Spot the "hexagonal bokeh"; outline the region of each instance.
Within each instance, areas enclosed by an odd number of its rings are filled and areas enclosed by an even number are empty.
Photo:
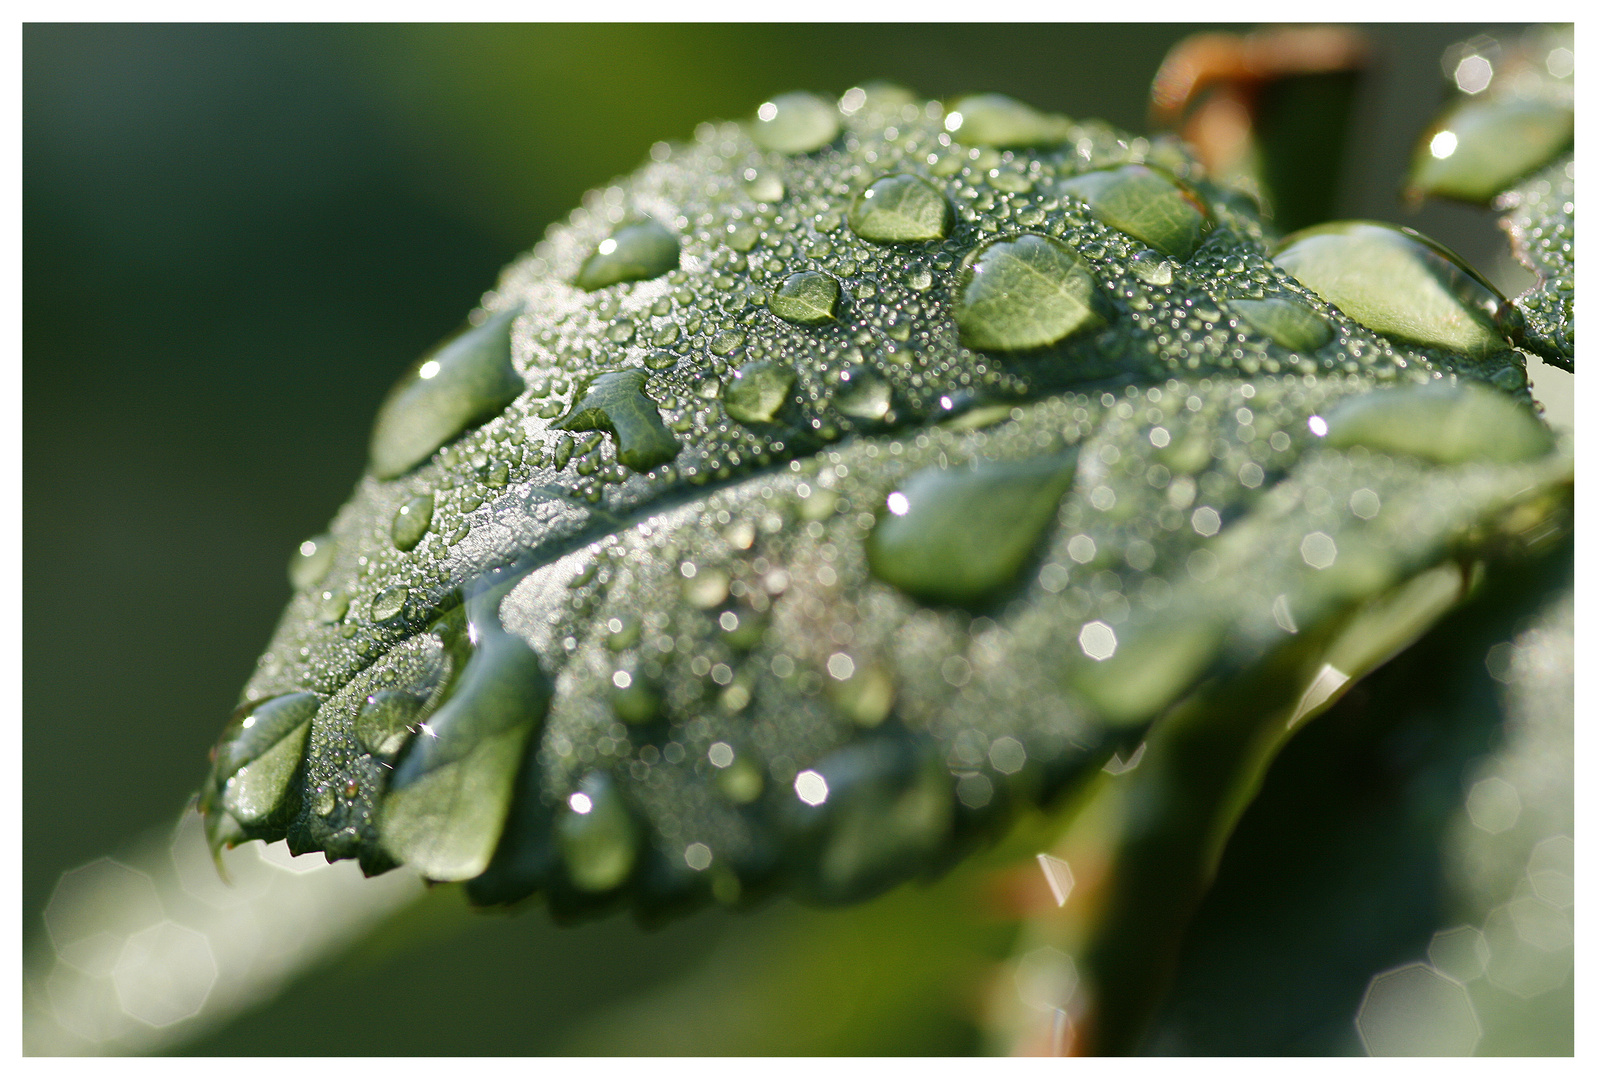
[[[1466,987],[1426,964],[1413,963],[1378,974],[1371,980],[1356,1018],[1357,1031],[1370,1056],[1468,1056],[1480,1040],[1481,1027]]]
[[[1471,819],[1476,826],[1486,832],[1494,835],[1512,828],[1519,818],[1522,806],[1518,791],[1513,785],[1498,777],[1489,777],[1478,781],[1472,786],[1466,800],[1466,808]]]
[[[62,874],[44,912],[45,927],[61,961],[91,975],[108,975],[127,936],[161,921],[166,915],[153,882],[147,875],[113,859],[102,858]]]
[[[1548,918],[1549,914],[1563,917],[1567,921],[1567,915],[1540,903],[1532,897],[1523,897],[1492,910],[1485,923],[1484,932],[1490,951],[1486,977],[1495,985],[1521,998],[1531,999],[1561,986],[1571,973],[1573,961],[1572,933],[1560,931]],[[1539,905],[1540,910],[1525,907],[1527,903]]]
[[[168,920],[130,936],[111,976],[118,1000],[125,1013],[153,1027],[164,1027],[198,1014],[217,979],[218,969],[208,939],[202,934]]]
[[[1571,837],[1560,835],[1541,841],[1533,851],[1527,867],[1527,877],[1537,897],[1556,908],[1566,910],[1573,906],[1573,876],[1574,846]]]
[[[1481,931],[1473,927],[1465,926],[1438,931],[1433,935],[1427,954],[1433,966],[1446,975],[1463,984],[1484,975],[1489,957],[1489,948]]]

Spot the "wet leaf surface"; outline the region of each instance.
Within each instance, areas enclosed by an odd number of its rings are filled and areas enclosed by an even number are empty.
[[[1505,457],[1476,416],[1543,431],[1526,409],[1522,360],[1481,325],[1468,271],[1420,274],[1453,334],[1393,327],[1320,279],[1301,282],[1270,258],[1261,223],[1214,198],[1213,225],[1177,266],[1055,187],[1083,174],[1156,161],[1178,179],[1204,183],[1174,147],[981,100],[956,127],[938,105],[875,92],[846,118],[821,99],[784,97],[751,125],[705,125],[696,143],[674,147],[560,226],[485,297],[486,325],[508,327],[510,364],[525,389],[493,415],[414,404],[428,433],[362,481],[329,529],[331,566],[296,594],[245,693],[252,702],[306,692],[321,699],[287,801],[291,820],[243,821],[213,809],[214,836],[277,838],[379,871],[404,860],[493,904],[540,894],[563,919],[625,906],[654,919],[710,901],[742,906],[780,889],[823,904],[850,902],[949,867],[1028,805],[1046,802],[1139,741],[1148,725],[1188,700],[1217,700],[1266,670],[1296,696],[1352,615],[1450,559],[1491,559],[1502,537],[1557,524],[1569,487],[1568,449],[1528,435]],[[602,284],[585,277],[625,219],[671,222],[675,266]],[[925,186],[947,226],[882,241],[856,212],[861,191],[914,171],[896,206]],[[1273,302],[1287,307],[1236,319],[1229,305]],[[432,500],[420,538],[401,510]],[[746,176],[771,180],[756,202]]]

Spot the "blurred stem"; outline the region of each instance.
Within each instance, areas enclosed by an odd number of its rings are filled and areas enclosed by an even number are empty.
[[[1102,784],[1095,809],[1078,817],[1056,852],[1069,863],[1088,861],[1109,868],[1065,908],[1065,919],[1074,923],[1085,978],[1086,1006],[1079,1014],[1074,1054],[1133,1054],[1170,981],[1186,928],[1214,877],[1227,841],[1278,752],[1302,722],[1328,707],[1353,682],[1407,646],[1464,596],[1465,574],[1455,563],[1444,563],[1352,613],[1325,639],[1295,641],[1254,677],[1197,695],[1160,721],[1151,734],[1139,766]],[[1082,856],[1104,847],[1106,824],[1112,840],[1109,855]]]
[[[1169,51],[1152,86],[1150,117],[1153,126],[1173,128],[1190,144],[1215,180],[1256,193],[1283,232],[1293,231],[1333,216],[1355,99],[1371,50],[1363,34],[1348,27],[1288,27],[1263,29],[1247,35],[1204,33],[1187,38]]]

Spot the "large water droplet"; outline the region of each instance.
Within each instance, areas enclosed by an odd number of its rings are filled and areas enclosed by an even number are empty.
[[[975,468],[926,469],[911,476],[888,500],[866,543],[870,568],[881,579],[923,600],[966,604],[980,602],[1014,582],[1054,519],[1058,503],[1074,478],[1075,454],[1017,462],[984,462]]]
[[[374,621],[381,622],[393,618],[401,613],[409,596],[408,586],[398,585],[380,591],[373,599],[371,605],[371,616]]]
[[[396,511],[391,526],[391,533],[394,545],[399,551],[409,551],[414,549],[426,534],[430,526],[434,509],[433,495],[427,494],[409,500]]]
[[[787,154],[807,153],[829,145],[840,132],[840,120],[834,104],[811,93],[799,91],[780,95],[761,105],[751,126],[751,137],[761,148]]]
[[[466,880],[486,869],[500,837],[528,738],[542,721],[552,692],[535,653],[520,638],[503,632],[497,610],[502,588],[480,594],[466,603],[464,624],[445,627],[446,642],[457,664],[441,705],[423,725],[395,770],[380,815],[380,831],[385,849],[432,880]]]
[[[573,282],[575,286],[589,292],[622,282],[650,280],[679,267],[680,247],[677,235],[665,226],[651,219],[622,226],[601,242],[583,264]]]
[[[771,294],[767,306],[771,313],[789,322],[804,326],[819,325],[834,320],[839,294],[839,284],[828,275],[815,271],[803,271],[786,277]]]
[[[878,739],[833,753],[801,776],[814,791],[798,793],[789,810],[811,845],[809,857],[801,868],[800,890],[816,900],[832,903],[849,902],[871,896],[925,865],[925,859],[940,847],[953,820],[953,782],[931,745],[907,739]]]
[[[1085,173],[1059,183],[1058,190],[1084,201],[1099,220],[1167,255],[1184,260],[1191,256],[1213,224],[1200,197],[1168,175],[1143,165],[1131,165]]]
[[[1065,117],[1042,113],[1028,105],[1002,94],[986,93],[962,97],[954,102],[944,119],[948,131],[966,145],[991,146],[1002,149],[1055,144],[1069,136],[1070,123]]]
[[[555,427],[569,431],[607,431],[615,438],[617,461],[641,472],[673,460],[680,450],[680,442],[662,422],[656,403],[643,392],[649,372],[634,368],[594,375],[583,387],[575,403]]]
[[[774,362],[761,362],[746,366],[723,386],[722,401],[728,416],[741,423],[752,424],[772,423],[787,401],[796,377],[791,368]]]
[[[840,385],[835,401],[838,411],[850,417],[872,421],[882,419],[891,408],[891,389],[887,383],[867,370],[862,370],[852,373],[847,383]]]
[[[1573,110],[1569,106],[1527,98],[1465,99],[1445,114],[1418,145],[1410,170],[1409,195],[1416,196],[1436,194],[1473,202],[1488,202],[1517,179],[1546,164],[1572,142],[1574,130]]]
[[[391,760],[397,756],[422,718],[426,700],[412,693],[396,690],[382,690],[369,695],[356,715],[354,729],[357,737],[368,752],[378,759]]]
[[[1504,298],[1453,253],[1413,231],[1373,222],[1349,221],[1324,224],[1291,235],[1274,257],[1277,265],[1364,326],[1391,337],[1482,357],[1508,348],[1494,327],[1494,318]]]
[[[848,225],[860,238],[877,243],[921,242],[945,238],[952,222],[952,208],[942,193],[927,180],[911,174],[890,174],[876,179],[853,200],[848,213]]]
[[[1326,319],[1302,301],[1277,297],[1261,299],[1235,299],[1227,301],[1227,305],[1252,328],[1268,337],[1283,348],[1298,352],[1311,352],[1327,344],[1333,335],[1333,329]]]
[[[276,821],[288,807],[290,783],[301,761],[312,721],[320,705],[320,698],[310,693],[290,693],[248,705],[236,711],[218,742],[211,777],[201,803],[209,822],[220,810],[247,826],[257,826]]]
[[[1334,446],[1358,445],[1382,452],[1409,454],[1442,464],[1482,461],[1512,463],[1539,457],[1554,447],[1553,435],[1528,408],[1501,393],[1469,382],[1453,386],[1427,386],[1377,391],[1345,399],[1325,415],[1325,443]]]
[[[570,879],[577,888],[590,892],[602,892],[622,884],[630,874],[636,861],[639,845],[638,829],[616,786],[605,774],[596,772],[583,777],[577,792],[572,794],[556,825],[556,837]]]
[[[1013,238],[993,241],[978,249],[970,258],[953,312],[964,344],[973,349],[1004,351],[1024,350],[1053,344],[1069,335],[1101,324],[1105,320],[1100,311],[1102,300],[1096,282],[1083,261],[1066,245],[1045,235],[1025,234]]]
[[[336,542],[329,534],[320,534],[301,543],[289,561],[288,574],[291,586],[296,590],[308,589],[319,583],[330,570],[336,551]]]
[[[497,416],[523,391],[525,385],[511,362],[511,324],[520,310],[520,305],[494,314],[478,327],[467,330],[425,357],[393,390],[379,411],[370,443],[370,470],[378,479],[390,479],[426,460],[433,452],[471,426]]]

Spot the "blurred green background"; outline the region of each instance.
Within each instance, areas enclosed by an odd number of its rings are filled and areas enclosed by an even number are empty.
[[[932,96],[995,89],[1046,108],[1144,130],[1147,86],[1165,50],[1197,27],[1169,26],[724,25],[720,26],[27,26],[24,31],[24,935],[37,933],[40,912],[59,874],[173,819],[201,777],[206,755],[289,594],[284,568],[293,546],[326,525],[362,469],[370,420],[385,389],[415,356],[458,324],[500,270],[594,186],[636,167],[654,141],[686,139],[701,119],[748,116],[770,94],[801,87],[833,92],[882,76]],[[432,931],[400,934],[202,1042],[200,1053],[544,1053],[576,1018],[691,964],[738,920],[710,912],[649,936],[622,920],[554,932],[539,911],[508,919],[463,916],[448,892],[428,901]],[[1439,54],[1477,27],[1383,25],[1369,28],[1380,62],[1359,103],[1339,214],[1411,223],[1494,273],[1506,248],[1488,213],[1441,205],[1410,213],[1396,197],[1411,144],[1444,96]],[[970,1030],[939,1028],[938,1042],[907,1032],[899,1052],[974,1049]],[[421,985],[427,1017],[411,1015]]]

